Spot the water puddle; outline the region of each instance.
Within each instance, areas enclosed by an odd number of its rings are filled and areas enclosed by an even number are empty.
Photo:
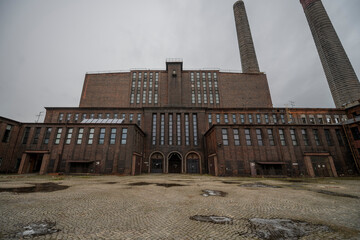
[[[238,184],[241,182],[239,181],[235,182],[231,181],[222,181],[222,183],[227,184]]]
[[[105,184],[116,184],[118,182],[105,182]]]
[[[357,196],[346,194],[334,192],[329,191],[325,190],[308,190],[311,191],[319,193],[329,195],[331,196],[344,197],[358,199],[360,198]]]
[[[134,186],[144,186],[153,184],[154,183],[142,182],[133,182],[135,183],[130,183],[127,185]]]
[[[41,222],[38,222],[29,224],[26,226],[24,226],[22,231],[16,234],[16,237],[19,238],[31,238],[36,236],[40,236],[54,233],[60,231],[60,230],[55,228],[56,224],[55,222],[45,221]]]
[[[228,194],[226,192],[215,190],[202,190],[203,194],[201,195],[205,197],[212,196],[219,196],[224,197]]]
[[[5,192],[24,193],[45,192],[52,192],[62,190],[69,188],[69,186],[61,185],[60,185],[56,183],[48,182],[50,183],[30,183],[35,186],[28,187],[24,187],[8,188],[0,188],[0,192]]]
[[[217,224],[232,224],[232,219],[228,217],[221,216],[209,215],[211,216],[201,215],[195,215],[190,217],[191,221],[192,220],[203,222],[209,222]]]
[[[186,185],[171,183],[156,183],[156,186],[160,186],[168,188],[171,187],[182,186],[186,186]]]
[[[322,225],[318,225],[305,222],[287,219],[271,219],[253,218],[249,220],[249,231],[245,233],[238,233],[242,236],[249,238],[256,238],[268,240],[274,240],[272,239],[281,240],[297,240],[305,236],[309,235],[313,233],[323,232],[327,232],[332,231],[330,227]]]
[[[245,187],[260,188],[281,188],[281,186],[269,185],[264,183],[258,182],[254,182],[256,183],[249,183],[240,185],[238,186]]]

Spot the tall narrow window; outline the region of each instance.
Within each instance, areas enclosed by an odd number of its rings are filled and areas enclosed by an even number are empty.
[[[248,114],[249,123],[253,123],[252,114]]]
[[[99,138],[98,143],[100,144],[104,144],[105,135],[106,129],[104,128],[100,128]]]
[[[247,146],[251,146],[252,144],[251,140],[250,129],[244,129],[245,135],[246,144]]]
[[[173,114],[169,114],[168,117],[168,137],[169,145],[173,145]]]
[[[156,145],[156,133],[157,119],[156,120],[157,116],[156,114],[153,114],[152,125],[152,145]]]
[[[62,128],[57,128],[56,138],[55,139],[54,144],[58,145],[60,142],[62,132]]]
[[[258,142],[258,146],[263,146],[262,133],[261,129],[256,129],[257,140]]]
[[[237,121],[236,118],[236,114],[232,114],[232,121],[235,125]]]
[[[217,75],[214,71],[214,79],[215,95],[215,100],[216,104],[219,104],[220,100],[219,98],[218,83]]]
[[[49,127],[47,129],[46,127],[45,137],[44,138],[44,142],[43,142],[45,145],[49,143],[49,141],[52,129],[53,128]]]
[[[259,125],[261,122],[261,115],[260,114],[256,114],[256,120]]]
[[[267,114],[264,115],[265,121],[265,123],[268,124],[269,122],[269,115]]]
[[[282,146],[286,146],[285,134],[284,129],[279,129],[279,132],[280,142]]]
[[[194,74],[193,72],[190,74],[191,88],[192,95],[191,100],[192,104],[193,104],[197,103],[195,101],[195,85]]]
[[[155,93],[154,98],[155,96],[154,103],[157,104],[158,102],[158,94],[159,78],[159,73],[155,73]]]
[[[340,129],[337,129],[335,130],[338,141],[340,146],[344,146],[344,143],[341,131]]]
[[[70,113],[67,114],[67,119],[65,120],[70,121],[71,119],[72,114]]]
[[[90,119],[94,119],[94,113],[91,113],[90,115]]]
[[[274,135],[273,134],[273,130],[271,129],[267,129],[267,130],[269,141],[270,146],[275,146]]]
[[[151,71],[149,79],[149,88],[148,103],[151,104],[152,102],[152,96],[153,80],[153,74]]]
[[[216,114],[216,123],[220,123],[220,114]]]
[[[198,144],[198,140],[197,125],[197,114],[193,114],[193,131],[194,145],[197,146]]]
[[[332,123],[332,119],[330,115],[326,115],[326,122],[327,124],[331,124]]]
[[[296,135],[295,129],[290,129],[290,134],[293,146],[297,146],[298,144],[297,140]]]
[[[321,145],[321,143],[319,135],[319,131],[317,129],[313,129],[313,133],[316,145],[319,146]]]
[[[137,122],[138,126],[141,126],[141,114],[137,114]]]
[[[63,121],[64,114],[62,113],[60,113],[59,116],[58,120],[59,122]]]
[[[143,86],[143,90],[142,103],[145,104],[146,102],[147,96],[146,98],[147,88],[147,74],[145,71],[144,75]]]
[[[223,144],[224,146],[228,146],[229,144],[228,138],[228,134],[227,129],[222,129],[222,136]]]
[[[177,145],[181,145],[181,114],[177,114]]]
[[[281,122],[282,123],[284,124],[285,122],[285,118],[284,114],[280,114]]]
[[[82,120],[86,119],[87,115],[88,114],[84,113],[82,115]]]
[[[81,144],[82,142],[84,132],[84,128],[79,128],[78,133],[76,144]]]
[[[134,71],[132,78],[131,92],[130,99],[130,103],[133,104],[134,102],[135,87],[136,81],[136,74]]]
[[[224,121],[225,123],[229,123],[228,114],[224,114]]]
[[[73,128],[68,128],[67,133],[65,144],[66,142],[66,144],[70,144],[71,142],[72,135],[73,131]]]
[[[208,114],[208,121],[209,125],[212,125],[212,114]]]
[[[185,114],[185,145],[190,145],[190,137],[189,122],[189,114]]]
[[[122,113],[122,119],[124,119],[125,121],[126,115],[125,113],[124,113]]]
[[[208,73],[208,80],[209,94],[209,98],[210,104],[213,104],[214,103],[213,96],[213,89],[211,77],[211,73]]]
[[[24,131],[24,135],[22,140],[22,144],[26,144],[28,140],[30,129],[30,127],[26,127]]]
[[[105,115],[105,119],[110,119],[110,113],[106,113]]]
[[[36,127],[35,132],[33,139],[32,144],[37,144],[39,139],[41,128],[42,127]]]
[[[330,131],[329,129],[324,129],[324,131],[326,139],[328,146],[332,146],[334,145],[333,142]]]
[[[114,113],[114,119],[118,119],[118,113]]]
[[[272,115],[273,119],[273,123],[276,124],[277,124],[277,115],[275,114]]]
[[[95,130],[94,128],[90,128],[89,132],[88,143],[88,144],[92,144],[93,142]]]
[[[74,117],[74,121],[77,122],[79,119],[79,114],[77,112]]]
[[[112,145],[116,143],[116,135],[117,129],[115,128],[111,128],[110,140],[110,144]]]
[[[102,119],[103,116],[102,113],[99,113],[98,115],[98,119]]]
[[[132,123],[133,121],[133,115],[135,114],[131,113],[129,115],[129,122]]]
[[[203,87],[202,85],[203,89],[203,93],[204,103],[207,104],[207,90],[206,86],[207,88],[206,78],[206,74],[204,73],[202,73],[202,81]]]
[[[136,95],[136,104],[139,104],[140,102],[140,97],[141,85],[142,77],[142,73],[140,72],[138,76],[137,88]]]
[[[240,120],[243,125],[245,122],[245,115],[244,114],[240,114]]]
[[[160,145],[164,145],[165,143],[165,114],[161,114],[160,117]]]
[[[309,140],[308,136],[307,131],[306,129],[302,129],[301,131],[302,133],[304,144],[305,146],[309,146]]]
[[[123,128],[122,131],[121,143],[122,145],[126,145],[127,141],[127,135],[128,129],[127,128]]]
[[[234,144],[235,146],[239,146],[240,145],[239,130],[237,129],[233,129],[234,140]]]

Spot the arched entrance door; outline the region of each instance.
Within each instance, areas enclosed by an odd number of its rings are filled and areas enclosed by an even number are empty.
[[[169,154],[168,159],[168,173],[181,173],[182,165],[182,158],[180,154],[176,152],[172,152],[174,153]]]
[[[194,153],[191,153],[187,155],[186,159],[187,171],[185,172],[190,173],[200,173],[200,158],[198,154]]]
[[[164,158],[162,154],[158,152],[151,154],[150,163],[151,161],[150,168],[150,172],[153,173],[163,173],[163,162]]]

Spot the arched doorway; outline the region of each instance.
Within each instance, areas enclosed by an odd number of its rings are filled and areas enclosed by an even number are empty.
[[[164,156],[160,152],[156,152],[152,154],[150,158],[150,172],[153,173],[163,173],[163,168]]]
[[[194,152],[190,152],[192,153],[188,153],[186,157],[186,172],[189,173],[200,173],[200,158],[199,154],[198,154]]]
[[[180,154],[176,152],[173,152],[168,155],[168,173],[181,173],[182,171],[182,156]]]

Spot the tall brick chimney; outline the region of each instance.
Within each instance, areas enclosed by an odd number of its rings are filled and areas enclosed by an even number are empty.
[[[243,73],[256,73],[260,72],[256,55],[253,41],[246,12],[243,0],[239,0],[233,5],[235,20],[236,28],[237,32],[238,42],[240,53],[242,68]]]
[[[360,83],[337,34],[321,1],[322,0],[299,0],[302,5],[312,33],[324,70],[331,92],[336,107],[339,108],[346,104],[360,99]]]

